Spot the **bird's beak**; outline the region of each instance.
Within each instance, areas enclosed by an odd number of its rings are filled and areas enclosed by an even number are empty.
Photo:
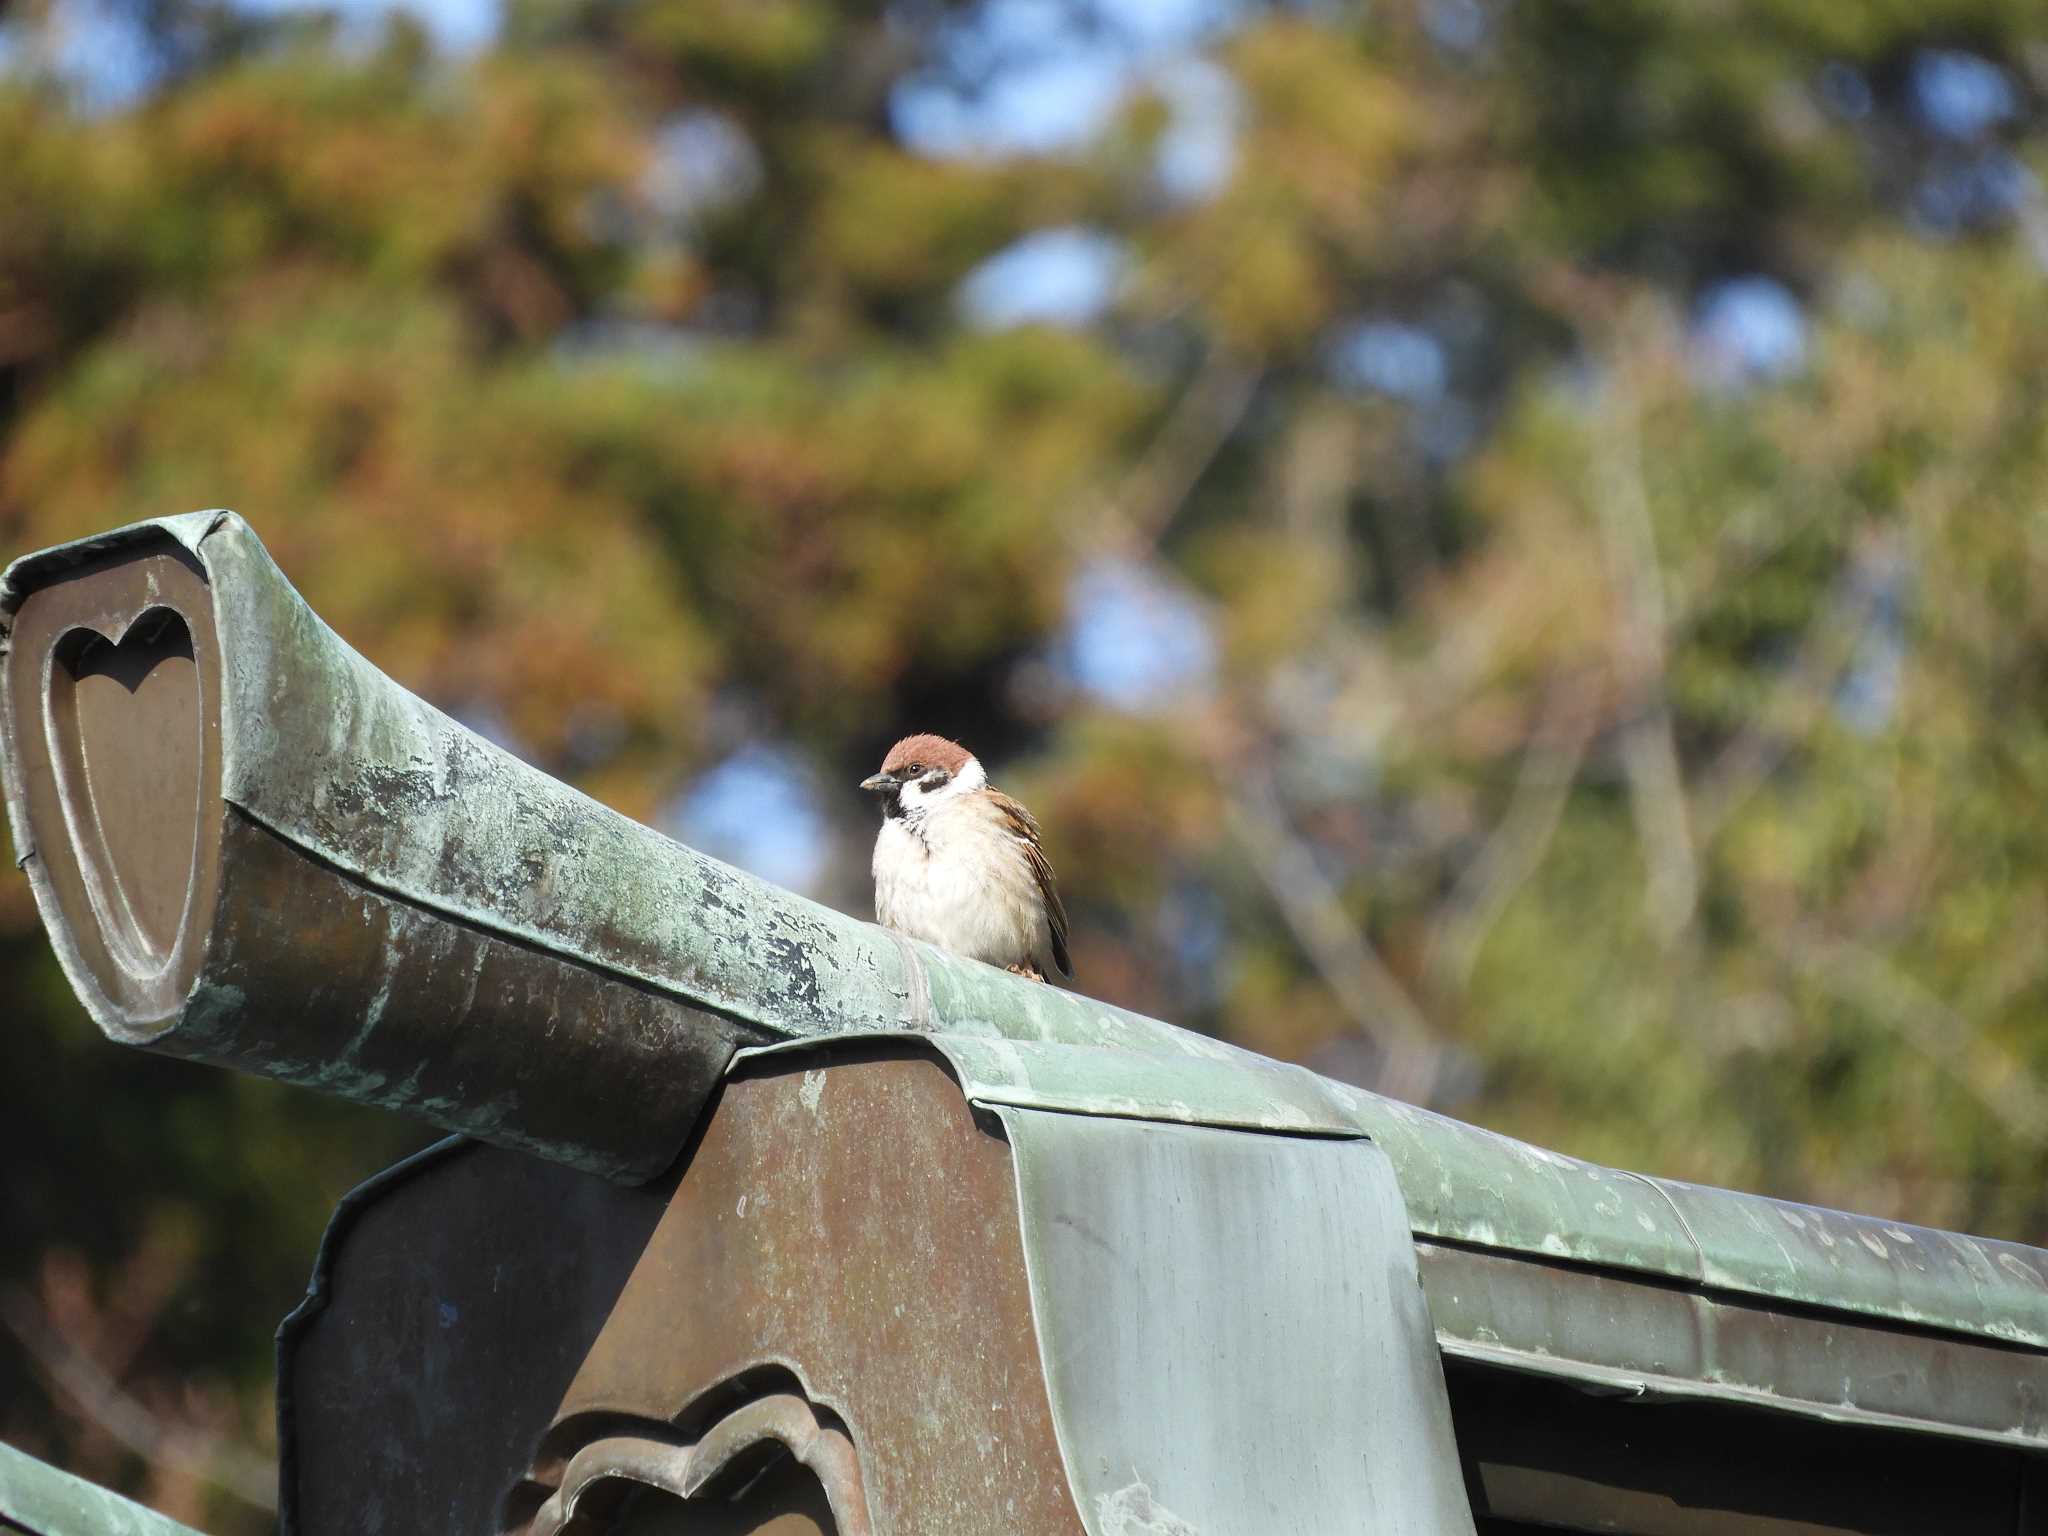
[[[884,772],[879,772],[862,781],[859,787],[864,791],[875,794],[888,794],[896,792],[901,786],[901,781],[894,775]]]

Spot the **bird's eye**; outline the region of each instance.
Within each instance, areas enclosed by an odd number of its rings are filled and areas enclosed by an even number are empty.
[[[924,770],[921,764],[912,763],[902,770],[901,776],[906,779],[913,779],[921,776]]]

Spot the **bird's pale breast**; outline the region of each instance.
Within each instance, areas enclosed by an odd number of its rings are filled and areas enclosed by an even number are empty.
[[[1002,966],[1031,962],[1034,954],[1048,954],[1050,934],[1042,900],[1021,843],[1004,827],[1000,813],[971,799],[933,808],[916,831],[895,818],[884,823],[873,854],[877,917],[884,925],[959,953]]]

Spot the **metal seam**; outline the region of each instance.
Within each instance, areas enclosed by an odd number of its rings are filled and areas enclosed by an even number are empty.
[[[908,1029],[927,1034],[931,1029],[931,1006],[929,982],[916,948],[906,936],[892,929],[884,929],[895,943],[903,959],[907,983]]]
[[[1051,1095],[1034,1095],[1028,1086],[998,1085],[978,1080],[965,1095],[971,1103],[984,1109],[999,1110],[1009,1108],[1095,1120],[1111,1120],[1262,1136],[1278,1141],[1357,1142],[1379,1145],[1368,1132],[1354,1127],[1336,1127],[1300,1122],[1278,1125],[1239,1115],[1177,1116],[1137,1107],[1112,1107],[1061,1100]]]
[[[1695,1256],[1698,1282],[1706,1284],[1708,1270],[1708,1259],[1703,1247],[1682,1211],[1660,1181],[1629,1170],[1615,1170],[1654,1189],[1672,1213]]]
[[[1031,1109],[999,1104],[991,1107],[1011,1148],[1011,1176],[1016,1198],[1017,1235],[1025,1273],[1026,1296],[1042,1381],[1046,1389],[1054,1441],[1070,1498],[1086,1532],[1088,1511],[1081,1496],[1084,1485],[1079,1476],[1078,1448],[1071,1445],[1073,1429],[1052,1403],[1055,1367],[1046,1318],[1049,1302],[1045,1255],[1028,1239],[1025,1215],[1028,1205],[1026,1160],[1035,1154],[1020,1142],[1018,1128],[1025,1123],[1017,1117],[1033,1113]]]

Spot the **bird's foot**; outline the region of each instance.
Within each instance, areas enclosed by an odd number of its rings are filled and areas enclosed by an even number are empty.
[[[1045,979],[1044,975],[1028,962],[1011,963],[1006,968],[1010,973],[1043,983]]]

